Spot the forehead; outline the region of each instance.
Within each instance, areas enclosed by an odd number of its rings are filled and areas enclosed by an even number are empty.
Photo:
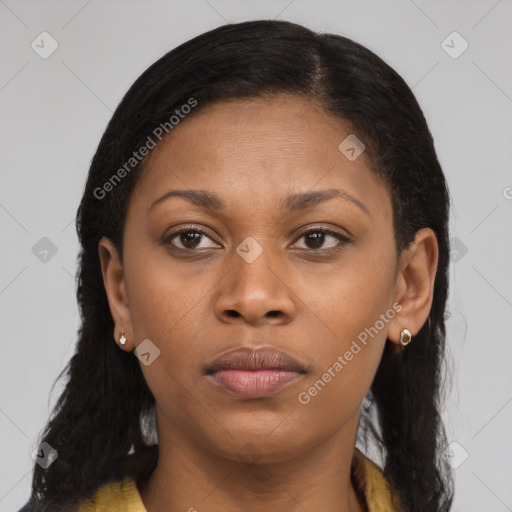
[[[182,120],[157,146],[148,156],[137,195],[143,196],[146,203],[173,188],[186,189],[208,189],[232,203],[238,197],[251,197],[252,201],[280,201],[283,195],[317,189],[342,188],[356,197],[365,199],[371,209],[390,208],[390,200],[387,188],[371,169],[369,159],[364,152],[352,161],[340,149],[340,144],[355,134],[347,122],[328,113],[316,102],[294,95],[282,94],[268,97],[221,101],[205,107]]]

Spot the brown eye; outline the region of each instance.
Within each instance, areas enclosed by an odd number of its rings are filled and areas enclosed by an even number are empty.
[[[299,239],[303,238],[306,246],[305,249],[313,249],[311,250],[323,249],[330,250],[338,248],[351,241],[347,237],[335,231],[323,228],[314,228],[302,233]],[[328,243],[327,248],[323,245]],[[335,243],[331,243],[333,239]]]
[[[206,249],[218,246],[215,244],[208,246],[201,246],[203,240],[209,240],[213,242],[205,231],[195,228],[194,229],[188,228],[183,228],[172,233],[164,239],[164,243],[169,244],[178,249],[187,250],[202,249]]]

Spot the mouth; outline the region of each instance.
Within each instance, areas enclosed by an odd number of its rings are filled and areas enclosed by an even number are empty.
[[[249,399],[263,398],[274,395],[287,386],[300,379],[306,372],[305,368],[295,359],[286,353],[273,349],[252,349],[248,347],[244,347],[226,353],[214,360],[207,369],[206,374],[210,377],[212,382],[228,392],[240,398]]]

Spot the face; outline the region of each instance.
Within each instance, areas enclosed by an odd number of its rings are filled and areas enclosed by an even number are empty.
[[[320,106],[291,94],[262,99],[230,100],[207,107],[182,121],[149,155],[144,172],[131,197],[125,228],[120,296],[125,297],[117,302],[110,291],[109,300],[118,331],[124,330],[129,341],[125,349],[132,350],[146,338],[160,350],[160,356],[141,368],[157,403],[159,437],[163,429],[234,461],[250,446],[266,461],[278,461],[306,451],[346,428],[357,429],[360,405],[370,386],[379,363],[388,331],[400,309],[396,302],[397,271],[391,196],[385,184],[372,172],[365,152],[353,161],[337,147],[352,132],[348,124],[324,112]],[[252,379],[246,372],[225,371],[221,380],[207,373],[215,359],[238,347],[276,349],[295,359],[302,371],[270,370]],[[204,191],[203,196],[168,195],[172,191]]]

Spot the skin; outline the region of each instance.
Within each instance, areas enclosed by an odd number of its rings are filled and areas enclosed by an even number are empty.
[[[141,370],[156,400],[160,456],[157,467],[140,493],[147,512],[195,510],[200,512],[227,511],[364,511],[350,482],[350,467],[360,416],[360,407],[379,364],[386,338],[398,346],[401,329],[407,327],[414,337],[426,321],[431,306],[438,253],[436,235],[428,228],[418,231],[412,244],[397,257],[393,232],[391,195],[386,185],[372,172],[366,153],[350,162],[337,147],[352,131],[347,123],[324,112],[320,106],[297,96],[283,94],[267,98],[223,101],[204,108],[182,121],[148,156],[144,172],[131,197],[126,221],[122,263],[114,244],[104,236],[99,245],[103,277],[115,326],[115,341],[123,330],[128,341],[120,349],[131,352],[146,338],[160,348],[160,356]],[[204,375],[204,368],[219,355],[239,346],[270,347],[283,350],[305,365],[307,373],[272,397],[244,401],[225,392]],[[297,396],[311,387],[364,330],[373,324],[397,302],[402,308],[307,405],[299,403]],[[326,200],[310,208],[287,214],[281,208],[287,195],[327,189],[341,189],[365,206],[367,213],[344,195]],[[218,195],[227,206],[221,210],[204,209],[176,196],[150,205],[170,190],[204,190]],[[192,225],[205,229],[209,234],[191,244],[184,236],[161,242],[173,230]],[[300,229],[324,226],[350,238],[346,244],[327,234],[322,242],[304,235]],[[264,251],[250,264],[235,250],[250,235]],[[240,458],[245,451],[253,455],[251,464]]]

